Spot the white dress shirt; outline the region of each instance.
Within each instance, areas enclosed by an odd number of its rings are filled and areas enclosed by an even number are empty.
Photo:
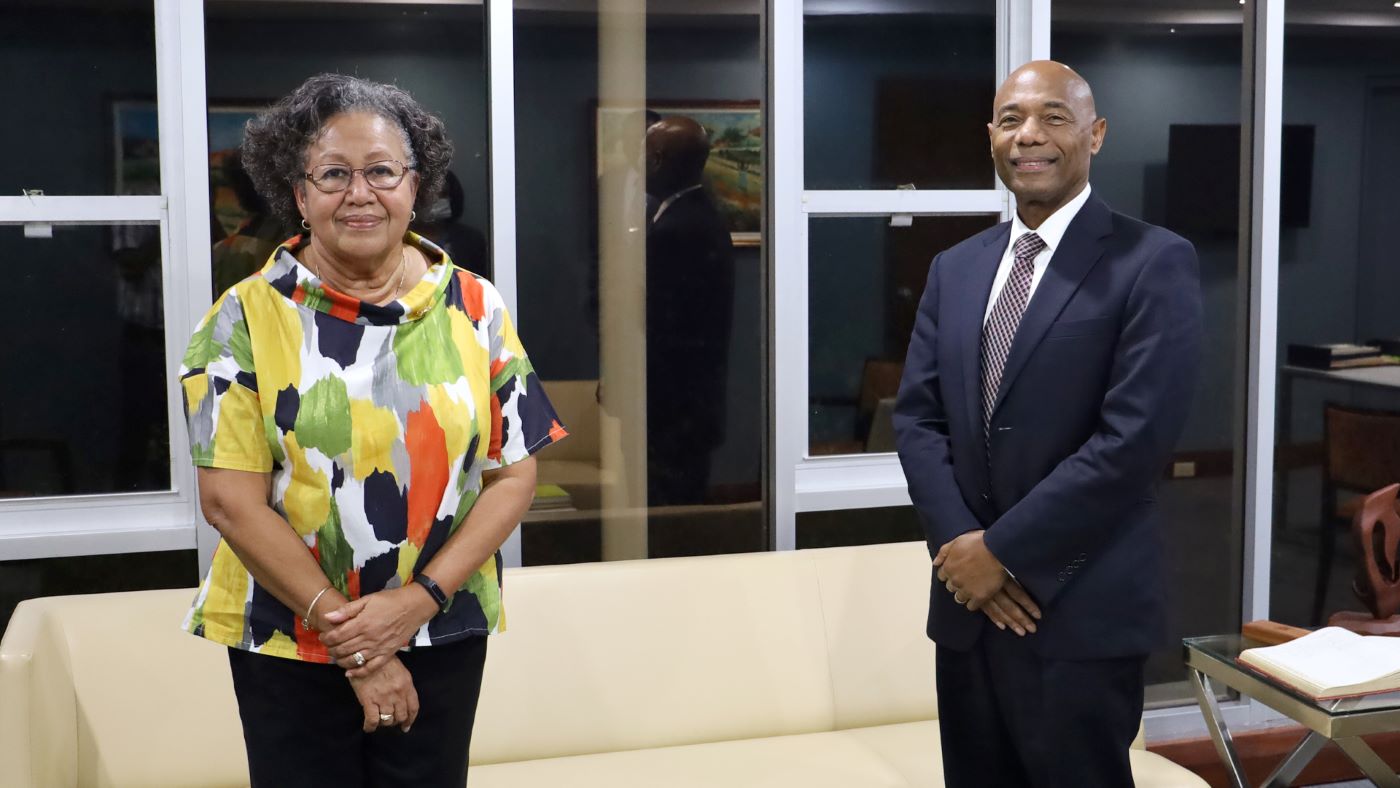
[[[1027,232],[1035,232],[1047,246],[1033,259],[1033,277],[1027,299],[1028,305],[1055,251],[1059,246],[1070,223],[1087,201],[1092,190],[1088,183],[1078,195],[1047,218],[1034,230],[1030,230],[1021,219],[1018,213],[1013,217],[1009,239],[994,279],[984,314],[984,325],[990,317],[993,308],[1010,275],[1014,262],[1014,249],[1016,241]]]

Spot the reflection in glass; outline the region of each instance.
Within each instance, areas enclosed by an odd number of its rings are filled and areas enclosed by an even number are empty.
[[[804,1],[804,61],[805,187],[809,189],[892,189],[906,185],[921,189],[994,189],[994,176],[987,150],[986,123],[996,75],[996,6],[995,0],[929,0],[918,3],[848,3],[829,0]]]
[[[489,223],[486,145],[487,121],[484,49],[484,6],[465,4],[262,2],[246,0],[216,0],[206,3],[206,47],[214,296],[261,268],[278,244],[301,230],[270,215],[240,165],[237,154],[246,120],[317,72],[338,72],[398,85],[443,119],[455,148],[452,169],[430,212],[419,216],[410,229],[442,245],[456,264],[487,277],[491,274],[486,232]],[[303,36],[293,48],[271,30],[317,30],[316,36]]]
[[[910,227],[893,227],[888,217],[848,218],[813,218],[809,223],[809,453],[813,455],[851,454],[894,451],[893,406],[919,302],[933,256],[1000,221],[998,214],[983,215],[915,217]]]
[[[6,581],[0,584],[0,632],[4,631],[17,605],[24,600],[50,596],[184,588],[193,590],[199,579],[197,554],[195,550],[174,550],[170,551],[0,561],[0,576]]]
[[[796,541],[798,549],[833,547],[925,540],[924,532],[913,506],[880,508],[808,512],[799,512],[796,517]]]
[[[580,1],[566,11],[519,7],[515,15],[519,311],[522,330],[543,383],[572,436],[539,456],[540,491],[521,535],[525,564],[766,550],[769,541],[760,484],[764,426],[761,295],[764,132],[760,104],[764,83],[759,6],[689,4],[684,14],[639,0],[605,6]]]
[[[1242,486],[1235,469],[1243,466],[1241,432],[1235,417],[1237,322],[1240,280],[1238,201],[1221,190],[1238,190],[1243,11],[1238,4],[1203,10],[1197,4],[1171,3],[1126,6],[1091,0],[1058,0],[1052,9],[1051,56],[1081,72],[1094,90],[1098,115],[1107,118],[1107,137],[1090,173],[1093,192],[1115,210],[1174,231],[1192,241],[1199,255],[1205,311],[1205,352],[1193,408],[1166,479],[1158,487],[1172,607],[1172,638],[1238,630],[1241,600],[1242,525],[1232,512]],[[1179,645],[1152,654],[1147,665],[1148,705],[1187,703],[1192,695],[1183,680]],[[1193,136],[1211,141],[1207,150],[1180,144]]]
[[[16,111],[0,129],[0,194],[19,195],[21,190],[41,190],[48,195],[160,194],[160,175],[156,109],[155,20],[152,0],[78,0],[61,3],[23,0],[5,3],[0,29],[0,93],[20,98]]]
[[[0,357],[0,497],[16,497],[166,490],[170,484],[161,261],[159,226],[152,223],[102,226],[55,226],[51,238],[26,238],[21,226],[0,226],[0,258],[11,262],[6,284],[7,308],[0,312],[0,332],[13,339]]]
[[[1322,625],[1334,612],[1367,610],[1351,589],[1360,554],[1349,526],[1359,498],[1376,490],[1371,473],[1356,474],[1358,463],[1370,470],[1400,465],[1400,448],[1371,427],[1360,440],[1350,422],[1387,425],[1400,415],[1400,368],[1386,367],[1352,371],[1378,384],[1361,386],[1285,365],[1291,344],[1356,343],[1400,337],[1400,309],[1395,308],[1400,274],[1393,238],[1395,219],[1393,175],[1400,163],[1394,132],[1400,122],[1400,7],[1356,1],[1290,0],[1286,7],[1284,36],[1282,186],[1281,202],[1288,208],[1289,176],[1311,175],[1307,191],[1293,197],[1307,212],[1303,222],[1280,217],[1278,319],[1280,373],[1278,383],[1274,524],[1270,617],[1296,626]],[[1311,131],[1314,145],[1303,151],[1289,151],[1289,128]]]

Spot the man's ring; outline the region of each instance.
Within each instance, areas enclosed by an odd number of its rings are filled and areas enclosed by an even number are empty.
[[[379,720],[383,723],[390,722],[394,720],[394,715],[381,713],[379,716]]]
[[[955,592],[954,595],[955,602],[960,605],[966,604],[968,600],[964,598],[961,598],[960,592]]]
[[[361,652],[357,651],[352,656],[353,659],[357,667],[362,667],[366,664],[366,660]]]

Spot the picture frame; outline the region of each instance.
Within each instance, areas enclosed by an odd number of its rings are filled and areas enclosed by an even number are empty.
[[[213,219],[227,236],[235,233],[249,216],[239,203],[235,193],[225,174],[225,161],[240,148],[245,124],[265,108],[267,104],[254,101],[233,101],[229,102],[211,102],[208,108],[208,131],[209,179]]]
[[[114,161],[114,193],[121,195],[152,195],[161,193],[159,163],[159,132],[156,102],[149,97],[117,99],[111,102]],[[224,161],[241,146],[244,124],[266,106],[254,100],[246,101],[211,102],[208,108],[209,174],[213,219],[224,236],[234,233],[247,217],[224,174]]]
[[[644,108],[664,116],[687,116],[700,123],[708,133],[712,148],[705,168],[704,185],[729,228],[732,242],[736,247],[761,246],[764,181],[762,168],[763,150],[763,131],[761,105],[757,100],[724,101],[720,100],[658,100],[647,102]],[[617,126],[639,115],[637,107],[611,107],[594,103],[593,141],[596,178],[611,164],[619,153],[604,148],[601,141],[619,138]]]

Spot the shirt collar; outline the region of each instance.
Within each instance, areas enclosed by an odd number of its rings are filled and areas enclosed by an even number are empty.
[[[259,274],[284,297],[298,304],[324,314],[361,325],[389,325],[409,322],[421,318],[439,302],[449,283],[454,265],[445,251],[427,239],[408,231],[403,240],[423,253],[429,262],[429,269],[417,285],[397,299],[381,305],[363,302],[325,286],[311,269],[301,264],[294,254],[310,240],[304,233],[283,243],[271,256]]]
[[[1013,217],[1010,239],[1012,244],[1024,234],[1028,232],[1035,232],[1046,245],[1046,250],[1052,253],[1059,245],[1069,225],[1091,195],[1091,186],[1087,183],[1079,194],[1044,220],[1038,228],[1033,231],[1028,228],[1017,213]]]

